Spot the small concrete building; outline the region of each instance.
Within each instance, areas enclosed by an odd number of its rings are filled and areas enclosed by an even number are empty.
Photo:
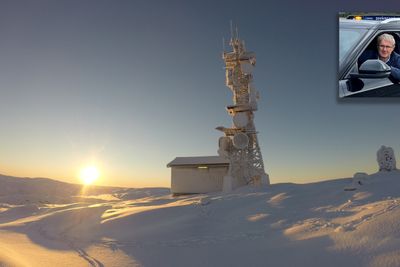
[[[206,156],[202,157],[177,157],[166,166],[171,168],[171,192],[178,195],[180,194],[203,193],[222,191],[223,183],[223,177],[228,174],[229,162],[227,159],[217,156]]]

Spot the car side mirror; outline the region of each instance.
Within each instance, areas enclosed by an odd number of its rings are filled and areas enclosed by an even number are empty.
[[[365,61],[359,68],[359,73],[350,73],[351,78],[386,78],[390,76],[391,70],[390,66],[378,59],[372,59]]]

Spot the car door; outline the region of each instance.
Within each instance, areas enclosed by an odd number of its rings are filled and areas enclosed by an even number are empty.
[[[400,97],[400,84],[394,83],[388,78],[369,78],[349,77],[349,78],[339,81],[339,86],[341,93],[341,97]]]
[[[342,97],[400,97],[400,84],[389,77],[384,77],[381,75],[362,75],[359,70],[357,60],[353,60],[352,66],[348,68],[349,71],[345,74],[343,79],[339,81],[339,96]],[[375,49],[376,45],[376,37],[386,31],[379,31],[374,34],[373,42],[372,40],[363,51],[357,55],[351,55],[357,58],[361,55],[364,50],[371,49]],[[398,34],[398,32],[389,32],[392,34]]]

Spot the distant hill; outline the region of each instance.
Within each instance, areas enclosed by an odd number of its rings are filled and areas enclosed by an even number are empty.
[[[86,195],[95,194],[105,194],[110,193],[122,188],[111,187],[89,186],[84,192],[82,185],[63,182],[47,178],[23,178],[1,175],[0,176],[0,202],[6,203],[21,204],[28,202],[66,203],[71,202],[72,197],[84,194]]]
[[[79,200],[80,197],[87,196],[95,196],[105,194],[110,194],[118,198],[127,199],[131,199],[139,196],[141,197],[146,196],[146,191],[149,189],[135,189],[119,187],[101,186],[86,186],[58,181],[53,179],[45,178],[24,178],[1,175],[0,173],[0,203],[18,204],[35,203],[39,202],[44,203],[68,203]],[[165,193],[169,189],[163,189],[162,192]],[[92,202],[96,200],[96,198],[92,198]]]

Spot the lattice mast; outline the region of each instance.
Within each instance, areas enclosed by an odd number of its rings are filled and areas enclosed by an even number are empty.
[[[256,129],[254,123],[254,113],[257,109],[257,101],[259,98],[259,94],[253,85],[253,77],[252,72],[256,62],[255,53],[246,51],[244,41],[240,40],[236,31],[236,35],[232,37],[229,43],[233,51],[228,52],[224,51],[222,57],[225,63],[226,75],[226,84],[233,93],[233,105],[225,107],[232,118],[233,124],[231,128],[217,127],[216,129],[224,132],[224,137],[219,138],[219,154],[229,159],[230,163],[229,172],[224,178],[224,191],[230,191],[232,188],[247,184],[269,184],[269,179],[264,170],[264,166],[262,156],[258,142]]]

